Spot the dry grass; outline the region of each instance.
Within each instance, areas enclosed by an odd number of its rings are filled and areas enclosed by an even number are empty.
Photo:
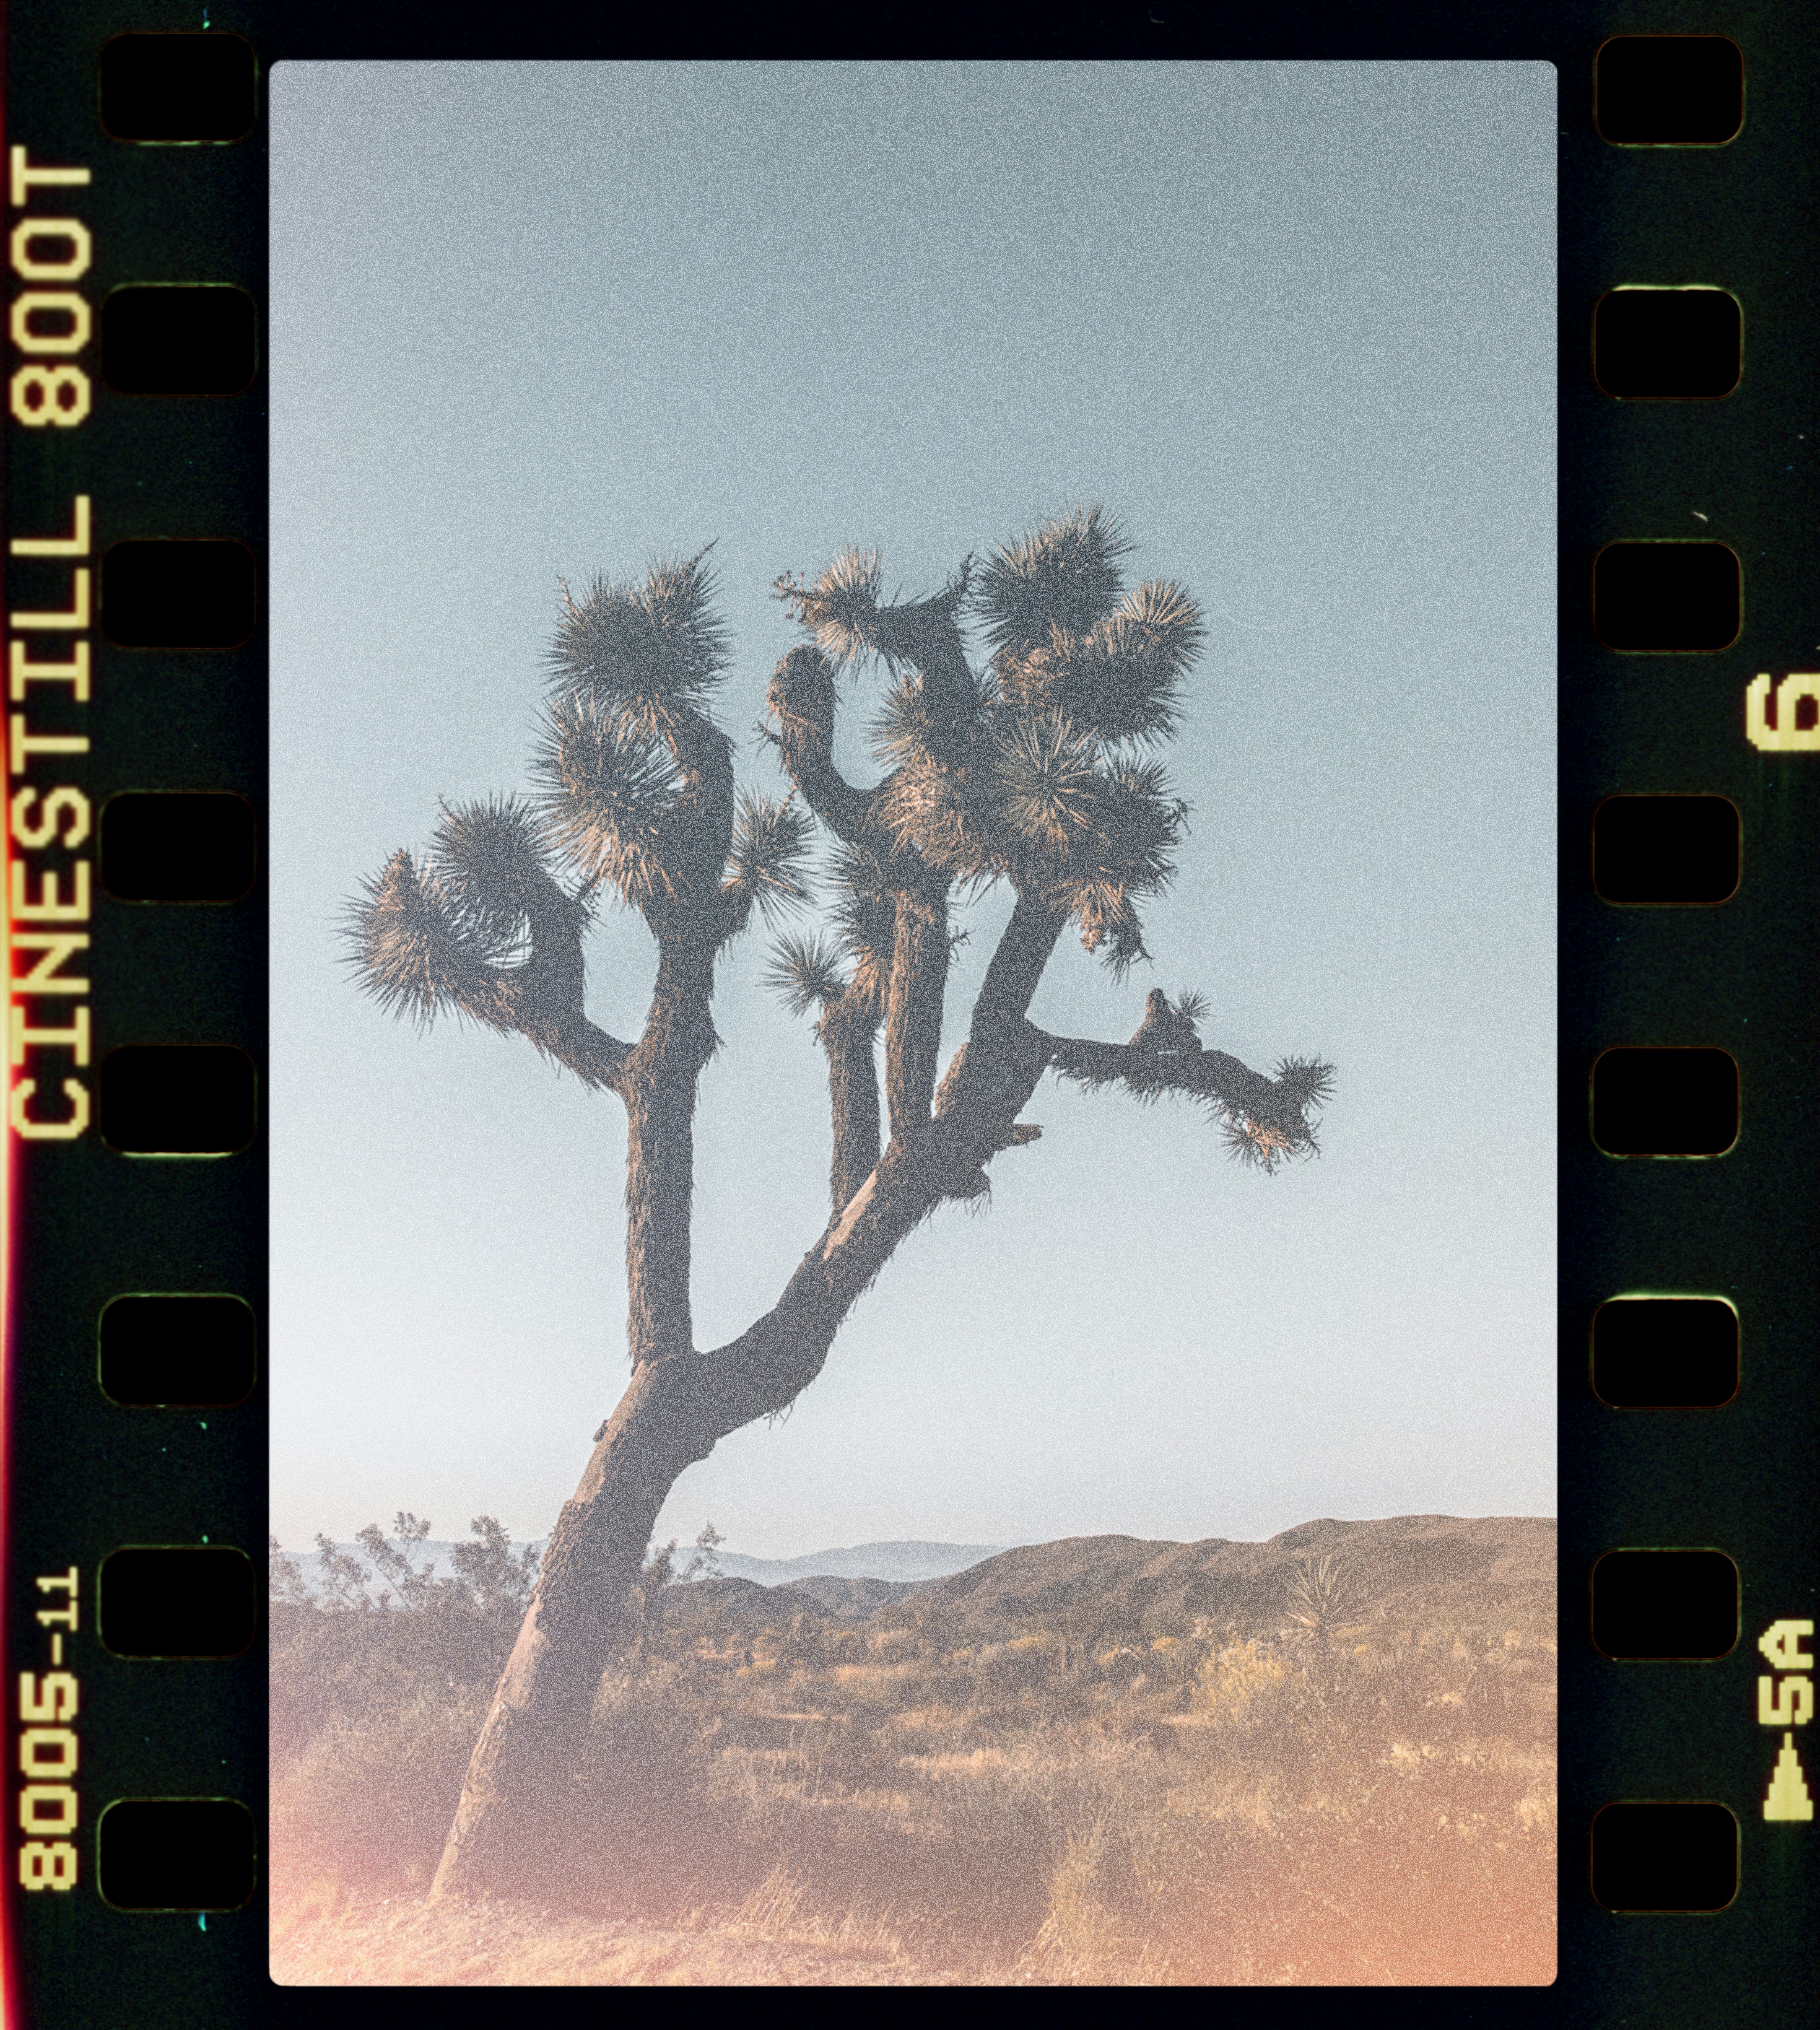
[[[419,1897],[381,1898],[345,1890],[333,1876],[318,1878],[274,1908],[270,1956],[272,1976],[280,1985],[579,1986],[800,1984],[899,1984],[940,1982],[940,1970],[914,1971],[905,1957],[903,1935],[885,1919],[854,1915],[835,1925],[801,1908],[803,1891],[785,1879],[724,1924],[711,1924],[698,1909],[668,1927],[631,1919],[603,1920],[519,1902],[426,1902]]]
[[[476,1686],[418,1685],[389,1707],[337,1713],[274,1769],[274,1977],[288,1981],[471,1984],[1035,1984],[1546,1982],[1554,1976],[1555,1826],[1552,1644],[1521,1631],[1405,1630],[1401,1643],[1303,1653],[1266,1640],[1126,1645],[1083,1670],[1042,1633],[958,1649],[904,1627],[839,1631],[849,1659],[821,1667],[685,1643],[602,1689],[576,1798],[578,1824],[615,1830],[534,1903],[426,1905],[422,1899],[486,1700]]]

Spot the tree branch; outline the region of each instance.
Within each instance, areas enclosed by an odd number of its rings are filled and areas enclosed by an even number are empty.
[[[1016,904],[996,946],[973,1009],[970,1037],[978,1042],[991,1039],[1008,1024],[1021,1022],[1025,1017],[1047,964],[1066,920],[1066,910],[1056,909],[1019,890]]]
[[[940,593],[923,600],[877,608],[869,617],[867,630],[872,645],[888,664],[906,662],[925,678],[932,700],[943,705],[956,703],[970,695],[973,680],[954,615],[966,594],[971,572],[970,557],[950,585]]]
[[[869,838],[873,792],[864,791],[847,783],[833,764],[833,731],[836,707],[834,672],[826,657],[812,646],[800,645],[789,652],[777,665],[766,694],[769,712],[777,724],[776,739],[783,768],[810,808],[838,837],[853,845],[876,845]]]
[[[977,1171],[1000,1149],[1029,1138],[1014,1132],[1015,1118],[1048,1067],[1048,1039],[1027,1023],[1020,1024],[1013,1041],[970,1073],[964,1046],[943,1084],[943,1098],[931,1135],[914,1147],[894,1140],[791,1278],[776,1306],[733,1341],[709,1354],[689,1355],[681,1377],[694,1404],[689,1420],[697,1441],[709,1444],[761,1415],[780,1414],[815,1379],[851,1306],[877,1276],[903,1238],[951,1194],[947,1180]]]
[[[710,1011],[716,944],[713,912],[705,910],[661,935],[657,972],[644,1031],[625,1061],[622,1082],[628,1114],[626,1198],[628,1303],[627,1351],[633,1368],[688,1350],[692,1344],[690,1218],[693,1185],[693,1121],[699,1074],[719,1045]]]
[[[940,1203],[932,1151],[926,1143],[921,1150],[906,1152],[894,1143],[791,1277],[776,1305],[734,1340],[710,1353],[688,1357],[687,1379],[694,1408],[690,1422],[698,1438],[709,1444],[761,1416],[781,1414],[817,1377],[851,1306],[879,1273],[901,1240]]]
[[[816,1028],[828,1059],[832,1133],[830,1179],[831,1214],[837,1218],[877,1165],[880,1154],[880,1103],[874,1049],[878,1017],[850,987],[828,1008]]]
[[[528,926],[530,950],[525,963],[505,966],[486,954],[517,942],[519,933],[477,922],[449,876],[400,850],[346,907],[344,927],[348,963],[364,988],[388,1013],[411,1015],[423,1027],[448,1013],[504,1035],[519,1034],[591,1088],[618,1090],[630,1046],[594,1024],[583,1013],[581,942],[589,911],[543,870],[520,871],[517,921]]]
[[[562,1064],[591,1087],[611,1088],[625,1095],[621,1077],[632,1047],[594,1024],[584,1012],[586,972],[582,941],[589,920],[588,910],[545,873],[533,884],[526,900],[530,937],[530,955],[523,967],[510,971],[489,966],[485,970],[506,988],[515,1015],[513,1025],[542,1053]]]
[[[679,922],[714,916],[718,934],[719,894],[733,831],[735,812],[735,783],[731,744],[724,733],[702,715],[685,708],[670,713],[660,734],[672,758],[683,787],[659,825],[658,859],[668,878],[668,893],[653,893],[642,910],[654,934],[661,937]]]
[[[1201,1049],[1159,1051],[1138,1047],[1051,1036],[1045,1038],[1053,1069],[1091,1091],[1118,1084],[1143,1101],[1177,1092],[1197,1099],[1226,1126],[1233,1154],[1271,1171],[1284,1158],[1319,1152],[1308,1109],[1331,1090],[1331,1066],[1286,1059],[1271,1079],[1223,1051]]]
[[[590,1088],[609,1090],[625,1097],[624,1071],[632,1047],[598,1027],[584,1015],[573,1013],[553,1022],[539,1014],[526,1014],[512,1024],[544,1054],[568,1069]],[[515,977],[508,972],[501,975],[509,983]]]
[[[941,1026],[950,952],[945,883],[925,882],[921,890],[897,887],[895,933],[885,1017],[885,1091],[891,1139],[907,1147],[920,1144],[928,1135],[939,1061]]]
[[[947,967],[947,879],[924,868],[919,856],[900,850],[873,820],[878,791],[862,792],[843,779],[832,760],[836,695],[832,667],[817,649],[800,645],[780,661],[767,693],[783,766],[810,807],[839,838],[876,857],[886,872],[896,909],[894,946],[885,1011],[886,1095],[891,1138],[915,1143],[926,1137],[938,1065],[940,1027]],[[953,636],[951,615],[941,621]]]

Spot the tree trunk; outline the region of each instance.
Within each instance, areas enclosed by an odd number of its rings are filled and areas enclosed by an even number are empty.
[[[693,1121],[699,1074],[717,1044],[709,1010],[713,987],[713,950],[703,939],[666,933],[661,937],[658,972],[646,1031],[627,1060],[620,1087],[627,1114],[626,1257],[628,1290],[627,1348],[632,1369],[689,1351],[693,1344],[690,1306],[690,1217],[693,1188]]]
[[[687,1410],[667,1363],[641,1366],[594,1451],[573,1498],[564,1506],[546,1549],[538,1584],[470,1761],[460,1802],[430,1894],[537,1894],[548,1875],[553,1837],[560,1838],[574,1822],[574,1780],[601,1678],[633,1629],[629,1604],[662,1504],[679,1473],[712,1448],[713,1437],[690,1432]]]
[[[690,1218],[695,1080],[692,1076],[632,1088],[627,1097],[627,1255],[628,1296],[628,1349],[632,1367],[689,1350],[693,1343],[690,1296]]]
[[[1006,1021],[999,1046],[957,1053],[930,1135],[907,1148],[895,1140],[791,1277],[777,1304],[731,1344],[709,1355],[681,1351],[639,1365],[552,1534],[535,1593],[471,1759],[458,1810],[430,1893],[535,1894],[575,1826],[574,1782],[600,1680],[630,1633],[627,1604],[664,1501],[676,1478],[728,1433],[786,1407],[818,1374],[847,1313],[903,1240],[946,1195],[943,1177],[975,1169],[1005,1145],[1017,1112],[1030,1096],[1049,1059],[1048,1040],[1023,1021]]]

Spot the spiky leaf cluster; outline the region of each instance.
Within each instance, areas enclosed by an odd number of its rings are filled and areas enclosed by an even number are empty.
[[[889,869],[864,849],[843,845],[832,857],[827,880],[833,898],[833,931],[839,950],[847,962],[849,987],[869,1012],[881,1016],[885,1009],[895,937],[895,907],[889,885]]]
[[[460,939],[475,954],[497,963],[521,954],[533,910],[545,905],[552,890],[543,857],[542,824],[537,812],[521,799],[496,797],[453,807],[443,804],[441,819],[431,838],[429,863],[437,875]]]
[[[824,877],[834,905],[827,931],[811,936],[789,935],[777,940],[765,978],[794,1016],[843,1000],[860,1014],[878,1018],[885,1009],[895,940],[895,913],[888,870],[867,850],[843,844],[831,857]]]
[[[1238,1108],[1221,1110],[1220,1129],[1230,1158],[1246,1167],[1256,1168],[1267,1175],[1274,1174],[1282,1162],[1319,1153],[1312,1125],[1284,1125],[1271,1117],[1251,1115]]]
[[[999,814],[1012,835],[1042,858],[1063,861],[1095,821],[1099,786],[1095,743],[1058,710],[1015,717],[999,745],[995,760]]]
[[[841,997],[847,983],[838,946],[821,933],[787,935],[777,939],[763,976],[766,984],[776,993],[792,1016],[799,1017],[814,1009],[824,1009]]]
[[[670,748],[629,727],[619,712],[590,697],[559,696],[548,705],[531,764],[540,791],[544,835],[587,879],[609,883],[631,906],[643,909],[675,895],[676,878],[664,853],[666,823],[678,805],[683,786]]]
[[[1077,925],[1085,949],[1100,956],[1121,979],[1131,965],[1146,957],[1137,904],[1167,888],[1176,872],[1172,853],[1182,835],[1188,806],[1170,795],[1167,776],[1159,765],[1098,759],[1089,775],[1069,764],[1100,750],[1054,715],[1044,755],[1050,766],[1039,776],[1026,743],[1021,741],[999,773],[1008,800],[1014,798],[1027,825],[1040,820],[1048,828],[1043,850],[1030,872]]]
[[[891,766],[875,812],[900,853],[912,853],[964,883],[986,883],[1015,869],[999,816],[996,771],[999,738],[1007,723],[990,680],[971,679],[962,693],[936,704],[920,679],[906,676],[891,686],[871,729],[874,753]]]
[[[1131,547],[1117,522],[1096,506],[1091,505],[1054,520],[1029,536],[996,547],[973,582],[973,604],[985,622],[988,641],[995,655],[1013,664],[1040,645],[1048,644],[1058,627],[1066,635],[1084,635],[1112,611],[1120,589],[1119,564]]]
[[[1120,972],[1144,954],[1139,905],[1171,880],[1187,807],[1171,795],[1162,771],[1132,759],[1133,747],[1167,738],[1178,725],[1181,686],[1204,638],[1196,608],[1178,586],[1155,581],[1124,592],[1119,566],[1130,546],[1117,524],[1099,507],[1083,507],[996,549],[976,573],[970,560],[940,596],[909,605],[880,605],[880,565],[875,552],[846,549],[812,582],[780,579],[779,593],[831,661],[849,667],[877,655],[892,677],[872,730],[873,750],[888,770],[872,812],[899,850],[965,885],[1010,877],[1025,892],[1045,893],[1076,922],[1085,945]],[[982,620],[993,654],[983,671],[966,666],[955,630],[964,611]]]
[[[345,913],[343,931],[347,960],[359,983],[386,1013],[409,1017],[427,1027],[438,1014],[456,1013],[502,1032],[511,1027],[503,984],[491,969],[489,950],[475,941],[471,916],[446,876],[432,864],[419,864],[402,849],[393,854],[378,875],[366,878]]]
[[[877,813],[899,847],[964,883],[984,883],[1009,874],[1025,889],[1045,892],[1077,922],[1088,950],[1101,953],[1118,971],[1144,955],[1137,904],[1166,887],[1175,869],[1171,852],[1181,839],[1187,806],[1170,795],[1167,775],[1158,765],[1124,760],[1056,711],[1018,712],[995,697],[988,683],[979,684],[970,716],[960,723],[949,712],[937,736],[927,694],[914,679],[903,680],[889,692],[874,730],[877,749],[895,764],[880,796]]]
[[[1323,1648],[1335,1627],[1364,1612],[1370,1604],[1370,1595],[1350,1569],[1330,1555],[1302,1561],[1285,1582],[1284,1596],[1289,1623]]]
[[[1218,1113],[1230,1157],[1244,1165],[1272,1175],[1282,1162],[1319,1154],[1316,1125],[1309,1114],[1331,1097],[1335,1069],[1331,1065],[1309,1058],[1290,1058],[1280,1060],[1273,1070],[1273,1085],[1268,1104],[1262,1107],[1223,1105]]]
[[[548,679],[557,695],[584,700],[623,735],[654,736],[663,733],[683,712],[704,712],[728,666],[729,637],[711,605],[715,587],[705,549],[686,561],[661,557],[638,582],[594,578],[579,602],[564,588],[557,626],[545,657]]]
[[[810,898],[811,891],[803,876],[809,857],[811,826],[808,814],[790,797],[780,800],[742,790],[738,794],[736,812],[722,893],[741,906],[740,923],[754,906],[768,924]]]
[[[882,566],[879,552],[848,545],[811,582],[787,574],[777,579],[774,589],[794,619],[807,630],[836,670],[852,670],[862,665],[873,652],[873,636],[880,606]]]
[[[714,587],[705,550],[684,562],[661,558],[636,582],[596,579],[578,602],[566,589],[546,664],[551,688],[534,760],[545,839],[594,882],[607,882],[627,904],[648,910],[662,902],[703,899],[724,878],[732,813],[727,738],[705,710],[728,667],[728,634],[711,607]],[[761,816],[739,850],[749,873],[782,841]],[[705,827],[696,820],[716,808],[720,814]],[[769,901],[778,899],[775,886],[762,881]],[[719,779],[718,805],[705,786]]]
[[[1116,609],[1086,630],[1077,631],[1053,622],[1045,638],[1019,652],[1001,651],[996,664],[1006,697],[1026,710],[1057,710],[1090,736],[1107,744],[1159,742],[1173,737],[1179,725],[1182,686],[1205,639],[1197,608],[1180,586],[1167,581],[1148,581],[1126,595]]]
[[[1272,1073],[1278,1087],[1300,1110],[1323,1105],[1332,1096],[1334,1067],[1319,1061],[1300,1057],[1290,1057],[1279,1060]]]

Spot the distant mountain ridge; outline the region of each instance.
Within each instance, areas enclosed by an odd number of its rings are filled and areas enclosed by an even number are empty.
[[[789,1560],[769,1560],[722,1552],[717,1560],[723,1577],[742,1578],[765,1587],[774,1587],[825,1578],[842,1582],[884,1582],[893,1587],[915,1587],[961,1572],[1008,1548],[993,1545],[964,1545],[911,1540],[882,1542],[824,1551]],[[454,1578],[453,1540],[426,1540],[411,1556],[414,1571],[428,1561],[436,1578]],[[322,1556],[314,1550],[288,1552],[313,1593],[322,1591]],[[372,1560],[358,1542],[337,1543],[336,1549],[372,1570]],[[835,1596],[845,1603],[837,1612],[855,1612],[860,1593],[841,1591]],[[384,1583],[376,1574],[366,1590],[375,1601]],[[548,1539],[530,1540],[541,1558]],[[513,1558],[521,1556],[525,1545],[515,1541],[511,1546]],[[875,1607],[894,1595],[878,1594],[873,1598]],[[681,1549],[676,1556],[679,1567],[687,1560]]]
[[[914,1540],[881,1542],[820,1552],[791,1560],[765,1560],[723,1552],[717,1557],[723,1575],[746,1578],[768,1587],[824,1577],[915,1583],[945,1578],[1003,1552],[1009,1546],[989,1545],[962,1545]]]

